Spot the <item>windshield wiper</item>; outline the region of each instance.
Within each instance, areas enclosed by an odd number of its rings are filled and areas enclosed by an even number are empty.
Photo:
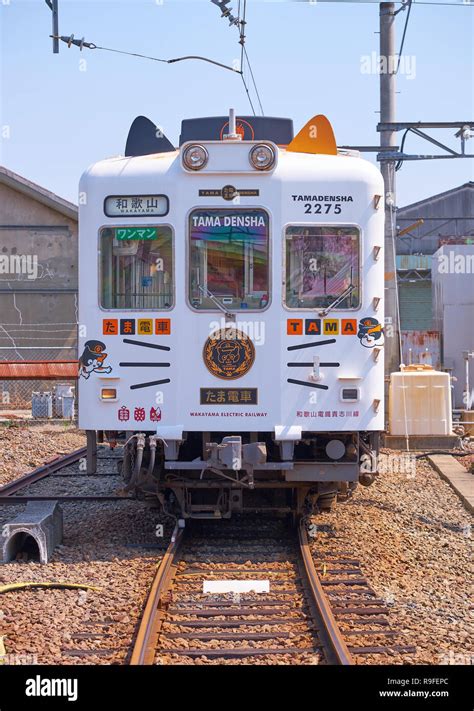
[[[319,310],[319,316],[326,316],[329,312],[331,310],[335,308],[348,296],[357,288],[351,283],[347,289],[333,302],[320,312]]]
[[[207,287],[203,287],[202,285],[198,285],[199,290],[206,296],[211,299],[212,302],[224,313],[226,317],[232,320],[235,320],[235,315],[227,310],[224,304],[221,303],[218,299]]]

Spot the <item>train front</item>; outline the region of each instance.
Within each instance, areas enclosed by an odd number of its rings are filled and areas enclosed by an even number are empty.
[[[96,163],[82,177],[79,226],[80,254],[80,367],[79,426],[88,431],[88,466],[91,471],[97,434],[125,442],[122,470],[125,492],[158,499],[165,511],[187,518],[229,518],[233,512],[260,510],[297,513],[330,507],[337,497],[348,497],[357,482],[373,482],[379,433],[383,428],[384,369],[383,362],[383,180],[372,164],[336,149],[331,128],[324,117],[316,117],[294,138],[289,119],[228,118],[184,120],[179,148],[146,152]]]

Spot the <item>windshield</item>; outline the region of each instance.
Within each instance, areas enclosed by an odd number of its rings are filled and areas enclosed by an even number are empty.
[[[189,293],[190,303],[197,310],[215,310],[217,301],[230,311],[249,309],[262,309],[269,303],[269,260],[268,256],[269,226],[268,215],[263,209],[220,209],[196,210],[191,213],[189,221],[190,256]]]
[[[337,309],[353,309],[358,307],[360,298],[359,269],[360,234],[356,227],[296,226],[288,226],[285,234],[286,278],[285,301],[287,307],[296,309],[307,308],[322,308],[330,306],[340,297],[344,297],[337,305]]]
[[[171,309],[173,305],[173,237],[171,228],[167,226],[139,226],[107,228],[102,229],[100,235],[100,304],[104,309],[163,310]]]

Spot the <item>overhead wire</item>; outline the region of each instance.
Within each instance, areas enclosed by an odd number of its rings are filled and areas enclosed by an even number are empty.
[[[417,5],[438,6],[451,6],[468,7],[470,3],[459,0],[459,2],[445,2],[447,1],[440,2],[425,0],[413,0],[413,3]],[[350,4],[380,4],[380,0],[317,0],[318,3],[337,4],[341,3]],[[301,3],[306,2],[306,4],[316,4],[315,0],[296,0]],[[278,2],[281,0],[263,0],[266,2]],[[392,0],[397,3],[404,0]]]
[[[241,17],[241,1],[239,0],[238,10],[239,24],[239,42],[241,46],[240,71],[241,76],[244,87],[254,116],[256,116],[256,112],[251,98],[249,89],[244,74],[244,56],[246,52],[245,45],[245,36],[246,14],[246,0],[243,0],[243,13]]]
[[[79,40],[74,38],[73,34],[69,36],[49,35],[54,39],[59,39],[64,42],[70,47],[72,44],[79,47],[82,52],[82,48],[94,49],[127,55],[167,64],[175,63],[187,60],[198,60],[210,63],[220,67],[237,73],[241,73],[239,70],[212,59],[198,55],[188,55],[180,57],[168,59],[159,58],[148,55],[100,46],[90,42],[85,42],[84,39]]]
[[[247,93],[250,102],[253,110],[253,105],[247,86],[245,82],[244,71],[244,58],[245,58],[260,108],[263,117],[264,116],[264,112],[258,89],[248,54],[245,44],[245,32],[246,20],[247,0],[242,0],[243,4],[243,9],[242,18],[240,14],[241,4],[240,0],[239,1],[239,33],[240,37],[239,41],[241,45],[241,66],[242,74],[241,74]],[[255,116],[254,109],[253,111]]]
[[[239,33],[239,42],[241,46],[240,67],[240,72],[243,84],[254,116],[256,116],[256,113],[254,105],[252,101],[249,89],[245,76],[245,58],[247,63],[262,114],[264,115],[263,109],[253,73],[250,63],[245,45],[246,8],[246,0],[239,0],[238,9],[238,17],[239,21],[237,26]]]
[[[254,76],[248,55],[245,46],[244,47],[244,51],[247,62],[252,80],[257,97],[258,102],[261,110],[262,116],[264,116],[264,112],[260,96]]]
[[[76,40],[73,34],[69,36],[49,35],[54,39],[59,39],[68,44],[68,48],[73,44],[79,47],[82,52],[82,48],[95,49],[136,57],[158,62],[170,64],[188,60],[194,60],[203,61],[233,72],[240,74],[253,114],[256,115],[255,108],[251,98],[249,88],[245,76],[245,63],[246,61],[262,116],[264,116],[263,105],[245,44],[245,33],[247,0],[238,0],[238,23],[235,23],[239,30],[241,49],[240,70],[214,60],[198,55],[191,55],[168,59],[159,58],[144,54],[100,46],[93,43],[85,42],[84,38]],[[396,71],[398,74],[399,67],[411,11],[413,5],[450,6],[460,6],[467,7],[471,3],[463,2],[438,2],[427,0],[399,0],[403,4],[398,12],[406,7],[408,11],[403,32]],[[319,0],[319,2],[335,3],[336,2],[356,4],[378,4],[380,0]],[[398,161],[396,170],[400,169],[403,161]]]
[[[241,75],[245,90],[254,116],[256,116],[256,112],[252,101],[248,87],[243,74],[242,72]]]
[[[301,4],[314,5],[321,3],[330,4],[375,4],[379,5],[381,0],[301,0],[291,0],[295,3]],[[444,0],[441,2],[437,2],[434,0],[413,0],[413,4],[431,6],[448,6],[469,7],[470,3],[460,0],[453,2],[447,2]],[[288,0],[260,0],[260,2],[270,3],[273,2],[276,4],[283,2],[288,2]],[[403,4],[403,0],[392,0],[397,4]],[[177,0],[183,2],[189,2],[189,0]]]
[[[406,138],[408,134],[411,130],[411,128],[407,128],[404,133],[401,141],[400,148],[400,153],[403,153]],[[403,164],[403,159],[399,159],[396,164],[395,169],[396,172],[400,170]]]
[[[398,73],[407,30],[411,11],[414,0],[407,0],[407,4],[404,2],[404,7],[399,9],[407,9],[407,14],[403,31],[402,36],[400,47],[398,54],[398,59],[395,74]],[[405,142],[407,135],[411,129],[409,127],[404,133],[402,139],[400,147],[400,153],[403,153],[404,147]],[[395,172],[399,171],[403,165],[403,159],[400,159],[395,165]]]
[[[135,52],[113,48],[101,46],[91,42],[87,42],[83,39],[75,39],[73,33],[69,36],[49,35],[54,39],[58,39],[67,44],[69,48],[73,45],[78,46],[81,52],[84,48],[93,50],[95,49],[144,59],[161,63],[171,64],[188,60],[194,60],[203,61],[233,72],[240,74],[254,117],[256,112],[251,96],[248,84],[245,77],[245,62],[247,64],[251,79],[262,115],[264,115],[262,103],[253,71],[245,44],[245,35],[247,0],[239,0],[238,9],[238,22],[236,25],[239,31],[239,41],[241,45],[241,50],[240,69],[222,63],[199,55],[189,55],[168,59],[160,58]]]
[[[407,13],[406,19],[402,35],[401,43],[398,55],[398,60],[396,69],[394,74],[397,74],[399,70],[401,57],[403,49],[408,25],[411,11],[413,3],[413,0],[407,0],[407,4],[404,4],[403,9],[408,8]]]
[[[245,44],[246,6],[248,0],[238,0],[238,21],[236,25],[239,29],[241,49],[241,55],[240,70],[214,60],[198,55],[191,55],[168,59],[159,58],[144,54],[100,46],[96,44],[74,39],[74,34],[69,37],[54,35],[49,35],[54,39],[58,39],[67,43],[69,48],[72,43],[81,49],[85,48],[94,49],[136,57],[158,62],[170,64],[188,60],[194,60],[203,61],[233,72],[240,74],[250,104],[254,115],[256,114],[245,75],[245,61],[246,61],[254,89],[262,115],[264,115],[263,105]],[[467,7],[471,3],[461,2],[438,2],[427,0],[398,0],[403,4],[398,12],[406,7],[408,11],[403,32],[396,71],[398,73],[401,55],[403,48],[411,11],[413,5],[450,6],[462,6]],[[352,4],[378,4],[380,0],[318,0],[321,2],[334,3],[338,2]],[[398,162],[396,170],[400,169],[402,161]]]

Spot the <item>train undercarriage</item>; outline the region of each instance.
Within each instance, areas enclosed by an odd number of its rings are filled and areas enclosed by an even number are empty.
[[[233,513],[254,512],[290,513],[296,515],[331,509],[337,500],[347,500],[359,483],[368,487],[376,478],[379,446],[379,432],[319,433],[304,433],[299,441],[277,441],[272,433],[256,433],[240,432],[232,434],[192,432],[184,433],[181,440],[167,440],[153,432],[124,432],[87,430],[87,472],[95,473],[97,442],[108,442],[113,449],[117,444],[123,444],[123,455],[118,464],[123,481],[122,494],[135,496],[161,508],[164,513],[179,518],[230,519]]]

